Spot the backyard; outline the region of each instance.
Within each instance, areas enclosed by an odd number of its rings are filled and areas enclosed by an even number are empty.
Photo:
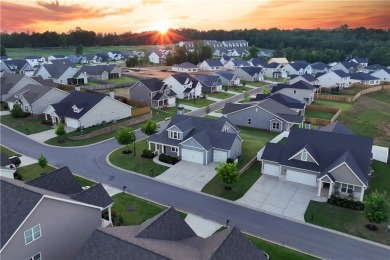
[[[37,133],[52,129],[51,126],[42,124],[43,119],[44,121],[44,117],[43,115],[35,116],[30,116],[22,118],[15,119],[10,115],[5,115],[0,117],[0,119],[1,123],[15,130],[28,135]]]
[[[336,113],[332,113],[323,111],[318,111],[306,109],[305,112],[305,117],[308,117],[317,118],[331,120],[335,114]]]
[[[113,78],[108,80],[109,83],[111,84],[115,84],[130,83],[137,82],[138,80],[134,78],[128,77],[120,77],[118,78]]]
[[[336,206],[328,203],[311,201],[305,213],[305,221],[317,225],[366,239],[385,244],[390,246],[390,235],[386,231],[388,222],[378,225],[379,231],[370,231],[364,226],[369,223],[367,219],[364,215],[363,211],[359,211]],[[390,202],[390,194],[389,190],[390,184],[390,165],[377,161],[373,161],[372,168],[374,169],[374,173],[370,180],[368,189],[365,193],[365,197],[372,191],[377,190],[382,193],[382,192],[387,191],[387,197]],[[388,213],[390,214],[390,208]],[[313,221],[311,218],[313,215]]]
[[[22,180],[26,182],[27,182],[38,177],[39,177],[44,174],[47,173],[51,172],[57,168],[52,167],[48,165],[47,166],[43,168],[38,165],[38,163],[36,163],[34,164],[28,165],[23,167],[17,168],[17,173],[18,173],[22,176]]]

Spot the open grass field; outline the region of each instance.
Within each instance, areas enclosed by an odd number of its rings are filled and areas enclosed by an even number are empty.
[[[41,123],[44,119],[44,115],[36,116],[27,116],[29,117],[15,119],[10,115],[0,116],[0,122],[5,125],[11,128],[24,134],[33,134],[41,132],[52,129],[51,126],[45,125]]]
[[[317,225],[331,229],[377,242],[388,245],[390,245],[390,235],[386,231],[388,222],[378,225],[379,230],[374,232],[367,229],[365,225],[369,223],[367,219],[364,215],[363,211],[359,211],[336,206],[327,203],[311,201],[305,213],[305,221]],[[374,174],[369,183],[369,189],[365,191],[365,196],[372,191],[377,190],[381,192],[387,191],[387,198],[390,202],[390,194],[389,190],[390,184],[390,166],[384,163],[377,161],[373,161]],[[311,215],[314,215],[313,221],[311,221]],[[390,215],[390,208],[388,213]]]

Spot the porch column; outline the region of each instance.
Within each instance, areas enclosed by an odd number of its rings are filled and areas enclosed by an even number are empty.
[[[177,155],[179,158],[180,154],[180,150],[178,146],[177,148]]]
[[[364,196],[364,192],[365,190],[362,186],[360,196],[360,201],[363,201]]]
[[[163,144],[162,146],[161,144],[161,153],[164,153],[164,149],[165,149]]]
[[[148,150],[151,150],[151,145],[149,141],[148,144]]]
[[[111,204],[108,208],[108,213],[109,221],[112,225],[112,218],[111,209],[112,205]]]
[[[328,197],[332,197],[331,196],[333,192],[333,188],[334,184],[332,183],[330,183]]]
[[[320,196],[321,194],[322,182],[320,181],[319,183],[317,196]]]

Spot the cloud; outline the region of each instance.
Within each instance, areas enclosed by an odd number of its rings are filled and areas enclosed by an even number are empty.
[[[163,0],[142,0],[142,2],[144,5],[148,5],[159,4],[163,2]]]
[[[36,29],[37,24],[44,22],[67,22],[82,19],[102,18],[107,16],[124,14],[132,12],[134,9],[133,7],[117,8],[113,8],[109,9],[105,8],[94,8],[78,4],[64,6],[57,1],[49,3],[39,1],[36,6],[29,6],[17,3],[3,2],[1,4],[1,16],[2,30],[18,31],[27,30],[31,31]]]

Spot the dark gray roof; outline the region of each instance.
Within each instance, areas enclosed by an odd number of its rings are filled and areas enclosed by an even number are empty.
[[[73,196],[72,199],[78,201],[97,206],[103,208],[105,208],[114,203],[113,202],[113,201],[106,191],[101,183],[99,183]]]
[[[66,65],[71,67],[76,68],[76,66],[72,61],[67,58],[62,58],[64,59],[57,59],[49,61],[53,64],[58,65]]]
[[[302,75],[295,75],[291,76],[290,80],[291,79],[293,79],[297,77],[301,77],[310,82],[313,82],[318,80],[313,76],[309,74],[304,74]]]
[[[24,59],[16,59],[14,60],[3,60],[2,62],[8,66],[12,71],[19,70],[19,71],[26,67],[31,67],[28,62]],[[33,70],[33,68],[29,69],[32,70]]]
[[[377,64],[371,64],[373,65],[369,65],[364,69],[370,70],[374,70],[374,71],[382,69],[386,69],[386,66],[384,66]]]
[[[7,166],[13,163],[10,161],[8,156],[3,153],[0,153],[1,158],[0,156],[1,161],[0,165],[3,166]]]
[[[223,108],[223,113],[224,115],[229,114],[233,112],[234,112],[250,107],[254,106],[252,105],[254,104],[249,104],[233,103],[229,102],[228,104],[227,102]]]
[[[234,58],[229,56],[224,55],[222,58],[226,61],[228,61]]]
[[[269,95],[271,94],[257,94],[255,98],[251,98],[250,101],[260,101],[265,99],[271,96]]]
[[[285,146],[281,144],[276,143],[272,143],[268,142],[265,147],[263,152],[262,159],[275,162],[279,162],[284,148],[285,148]]]
[[[20,74],[8,73],[4,73],[2,77],[1,78],[1,82],[0,86],[1,90],[1,94],[6,94],[21,80],[25,77],[24,75]]]
[[[273,69],[277,68],[280,64],[275,62],[271,62],[273,63],[267,64],[263,67],[266,68],[275,68]]]
[[[305,106],[305,104],[295,99],[280,93],[277,93],[272,95],[266,94],[257,94],[256,97],[251,99],[251,101],[260,101],[269,98],[274,100],[286,106],[287,107],[294,109],[303,109]]]
[[[30,105],[34,103],[45,95],[49,92],[53,90],[53,87],[48,86],[36,85],[29,84],[24,87],[9,97],[6,101],[10,101],[13,102],[19,99],[23,96]]]
[[[118,66],[112,64],[110,65],[104,65],[88,66],[84,66],[78,71],[77,75],[78,75],[85,72],[86,74],[91,75],[100,75],[106,71],[106,72],[111,73],[112,70],[116,67]]]
[[[378,78],[371,75],[367,73],[359,72],[352,74],[350,76],[351,79],[360,80],[365,80],[363,81],[370,80],[379,80]]]
[[[353,58],[348,61],[353,62],[357,61],[355,62],[359,63],[366,63],[368,62],[368,58],[356,57]],[[353,61],[354,60],[356,61]]]
[[[223,65],[219,60],[207,59],[205,60],[207,64],[211,67],[222,67]]]
[[[305,61],[295,61],[288,64],[296,70],[299,71],[300,69],[304,69],[310,64]]]
[[[340,64],[341,64],[347,69],[353,69],[357,68],[358,64],[354,62],[344,61],[340,62]]]
[[[52,105],[55,110],[56,114],[61,117],[68,117],[76,119],[80,118],[91,109],[104,98],[106,97],[105,95],[96,93],[86,93],[78,91],[73,91],[65,98],[60,102]],[[72,106],[76,105],[78,109],[83,109],[78,113],[74,112]]]
[[[215,72],[214,75],[217,75],[224,78],[228,80],[233,80],[236,75],[234,73],[225,71],[217,71],[219,72]]]
[[[50,55],[58,59],[62,59],[65,58],[65,55]]]
[[[241,70],[245,72],[249,75],[251,76],[255,76],[255,75],[260,73],[262,70],[262,68],[260,67],[241,67],[237,69],[240,70]]]
[[[198,82],[198,80],[197,80],[191,76],[187,73],[179,73],[171,75],[174,79],[175,78],[180,84],[184,84],[186,81],[188,79],[193,82],[193,87],[195,87]]]
[[[332,123],[322,127],[316,129],[316,130],[321,131],[331,132],[336,133],[348,135],[356,135],[352,131],[343,124],[337,121],[336,121]]]
[[[1,178],[0,188],[1,200],[1,227],[0,234],[1,232],[0,240],[1,244],[0,248],[2,248],[25,219],[31,211],[36,205],[42,197],[42,194],[37,193],[19,186],[11,184],[13,180],[8,180]]]
[[[152,92],[154,92],[162,90],[165,84],[164,82],[156,78],[152,78],[148,79],[144,79],[140,80],[140,84],[141,83],[148,89]]]
[[[58,169],[27,182],[27,184],[40,188],[59,193],[66,195],[71,195],[79,193],[83,191],[81,187],[77,182],[74,176],[68,167],[64,165],[64,167]]]
[[[10,58],[9,56],[0,56],[0,60],[6,60]]]
[[[320,70],[329,69],[330,67],[330,66],[322,62],[316,62],[309,65],[311,66],[311,67],[316,70]]]
[[[259,66],[263,67],[267,65],[267,64],[263,59],[259,58],[253,58],[248,61],[250,62],[254,65],[252,66]]]
[[[222,83],[220,77],[215,75],[202,74],[198,74],[194,76],[194,78],[201,82],[203,87],[211,88],[212,86],[221,85]]]
[[[250,65],[247,61],[243,60],[232,60],[232,63],[236,66],[238,66],[249,67]]]
[[[69,69],[70,65],[64,64],[45,64],[41,66],[44,67],[50,75],[52,78],[57,79],[62,76],[65,72],[65,71]],[[73,72],[76,73],[76,71]]]
[[[183,63],[179,64],[175,64],[171,67],[187,68],[198,68],[197,66],[189,62],[185,62]]]
[[[38,82],[39,84],[50,87],[56,87],[56,83],[51,79],[44,79],[40,76],[35,76],[37,77],[32,77],[30,78]]]
[[[37,56],[32,55],[30,56],[25,56],[24,59],[40,59],[43,57]]]
[[[299,81],[292,84],[278,84],[272,87],[271,93],[275,93],[285,88],[300,89],[304,89],[311,90],[315,89],[315,87],[309,83],[306,82],[302,80]]]

